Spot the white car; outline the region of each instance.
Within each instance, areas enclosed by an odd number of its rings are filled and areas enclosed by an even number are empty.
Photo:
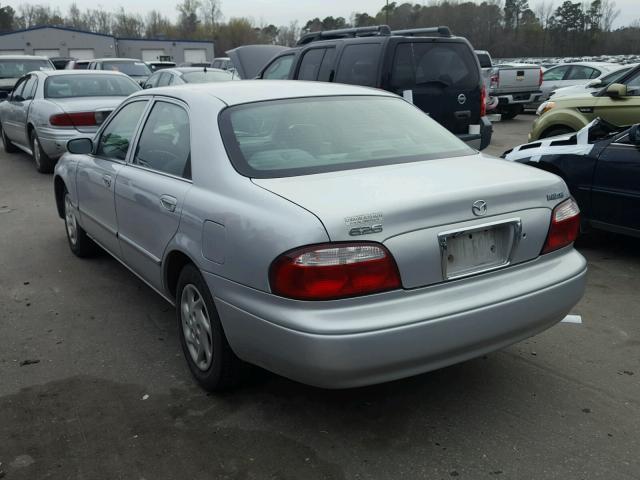
[[[590,81],[585,84],[563,87],[553,91],[550,93],[550,97],[554,97],[554,99],[565,96],[582,95],[586,93],[594,92],[601,88],[614,82],[637,65],[639,64],[630,64],[628,65],[621,65],[610,73]]]

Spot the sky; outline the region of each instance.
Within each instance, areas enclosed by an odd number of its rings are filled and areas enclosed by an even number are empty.
[[[288,25],[290,21],[297,20],[302,26],[308,20],[316,17],[323,18],[327,16],[342,16],[348,20],[353,12],[366,12],[372,15],[378,12],[385,0],[221,0],[222,11],[225,19],[233,17],[249,17],[259,24]],[[176,15],[176,0],[137,0],[133,2],[122,0],[75,0],[80,9],[101,7],[106,10],[115,10],[121,6],[125,7],[127,11],[144,15],[151,9],[156,9],[173,19]],[[613,27],[626,25],[640,18],[640,0],[614,0],[621,11]],[[73,0],[27,0],[35,4],[41,3],[60,8],[61,12],[65,13]],[[11,6],[17,10],[22,1],[18,0],[4,0],[2,4]],[[423,0],[413,0],[414,3],[428,3]],[[535,5],[539,1],[530,0],[530,5]],[[556,5],[560,4],[562,0],[554,0]]]

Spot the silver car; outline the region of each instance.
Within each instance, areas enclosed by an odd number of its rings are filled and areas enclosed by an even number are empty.
[[[42,173],[51,173],[56,161],[66,150],[66,144],[68,140],[80,135],[94,136],[103,120],[129,95],[140,90],[140,86],[124,74],[112,72],[65,70],[33,71],[20,79],[5,102],[0,103],[0,125],[2,141],[5,151],[12,152],[22,150],[33,156],[38,171]]]
[[[179,67],[177,68],[167,68],[156,72],[149,77],[142,87],[146,89],[165,86],[178,85],[189,83],[205,83],[226,81],[241,80],[234,72],[218,69],[201,67]]]
[[[64,219],[70,248],[79,257],[89,256],[98,244],[176,307],[179,336],[189,368],[205,390],[224,389],[236,383],[244,360],[295,380],[322,387],[343,388],[383,382],[425,372],[476,357],[539,333],[564,318],[583,295],[587,262],[572,246],[579,228],[579,212],[564,182],[552,173],[480,155],[408,102],[388,92],[349,85],[295,81],[244,81],[159,88],[134,94],[116,110],[93,139],[72,139],[55,170],[55,196],[59,215]]]

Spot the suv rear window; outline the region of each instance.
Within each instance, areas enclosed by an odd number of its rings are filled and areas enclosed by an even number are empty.
[[[381,45],[378,43],[366,43],[360,44],[346,45],[340,59],[335,78],[335,82],[349,84],[368,86],[377,86],[378,65],[380,56]]]
[[[417,85],[426,85],[432,83],[440,84],[458,89],[470,89],[479,84],[479,73],[474,54],[467,44],[455,42],[409,42],[397,44],[391,77],[391,87],[405,89]]]
[[[222,112],[219,120],[222,137],[233,165],[240,174],[255,178],[271,178],[293,176],[420,161],[473,154],[473,150],[434,120],[400,98],[379,96],[342,96],[338,97],[312,97],[251,103],[229,107]]]

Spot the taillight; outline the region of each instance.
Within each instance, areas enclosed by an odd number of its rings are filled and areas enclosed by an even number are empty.
[[[542,67],[539,71],[539,86],[541,86],[543,82],[543,73],[544,73],[542,69]]]
[[[500,76],[499,71],[497,71],[493,73],[490,78],[490,88],[494,89],[499,87]]]
[[[578,235],[580,226],[580,211],[578,206],[573,198],[569,198],[555,207],[552,213],[551,222],[546,241],[541,253],[548,253],[568,245],[575,241]]]
[[[482,117],[486,115],[486,100],[487,96],[486,91],[486,87],[483,85],[481,89],[481,95],[480,116]]]
[[[272,264],[269,272],[270,284],[273,293],[285,297],[302,300],[327,300],[351,297],[397,289],[401,287],[400,277],[396,263],[385,247],[379,243],[328,243],[299,248],[280,255]]]
[[[49,122],[52,126],[69,127],[95,126],[98,124],[95,112],[75,112],[71,113],[56,114],[49,117]]]

